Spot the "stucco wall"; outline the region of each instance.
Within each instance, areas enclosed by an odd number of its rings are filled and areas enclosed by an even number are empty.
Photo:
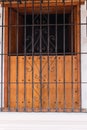
[[[87,115],[85,114],[76,114],[58,113],[60,114],[54,113],[42,113],[44,114],[40,113],[1,113],[0,116],[0,130],[87,130]]]
[[[82,52],[81,57],[81,79],[82,85],[81,83],[82,93],[82,106],[83,108],[87,108],[87,99],[86,101],[87,97],[87,53],[86,55],[87,51],[87,25],[84,24],[87,22],[87,9],[85,8],[87,8],[86,4],[84,5],[82,5],[81,8],[81,24],[82,22],[81,31],[81,54]]]

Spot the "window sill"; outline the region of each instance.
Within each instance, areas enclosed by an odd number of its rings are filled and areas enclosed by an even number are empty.
[[[44,130],[52,129],[59,130],[57,129],[64,130],[87,130],[87,114],[85,113],[12,113],[14,112],[10,113],[6,112],[7,113],[0,113],[0,130],[11,130],[9,129],[16,130],[14,129],[19,130],[19,129],[24,130],[29,130],[30,127],[30,130],[38,130],[36,129],[40,130],[42,129],[42,130],[46,129]]]

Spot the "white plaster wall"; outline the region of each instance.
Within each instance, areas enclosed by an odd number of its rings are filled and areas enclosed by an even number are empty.
[[[87,15],[86,2],[84,6],[83,4],[81,7],[81,23],[84,25],[81,25],[81,54],[82,52],[81,57],[81,79],[82,85],[81,83],[82,93],[82,107],[87,109],[87,53],[86,55],[87,51],[87,25],[84,24],[87,22]]]
[[[0,113],[0,130],[50,130],[48,129],[53,130],[53,129],[56,130],[87,130],[87,114],[85,113],[51,113],[14,113],[2,112],[4,113]],[[87,54],[82,54],[81,57],[81,76],[82,74],[81,81],[83,82],[87,82]],[[87,40],[86,27],[87,26],[83,25],[81,27],[81,51],[82,53],[87,52]],[[81,85],[82,89],[82,106],[83,108],[87,108],[87,88],[86,84],[82,83]],[[86,15],[87,17],[86,5],[82,5],[81,10],[81,21],[82,23],[86,23]],[[1,55],[1,33],[2,29],[0,26],[0,53]],[[0,19],[0,24],[1,26],[2,21],[1,16]],[[1,14],[1,7],[0,9],[0,16]],[[0,80],[1,78],[1,72],[0,74]],[[1,57],[0,56],[0,60],[1,62]],[[0,64],[0,69],[1,67],[1,63]]]
[[[3,98],[2,99],[2,107],[4,104],[4,54],[3,57],[3,68],[1,65],[1,59],[2,49],[4,50],[4,32],[3,34],[3,49],[2,47],[2,26],[1,28],[2,24],[2,8],[0,6],[0,71],[1,69],[3,74],[2,80],[2,84],[1,82],[1,70],[0,72],[0,98]],[[1,88],[2,86],[2,94],[3,92],[2,97],[1,96]],[[0,101],[0,107],[1,105],[1,99]],[[3,29],[3,31],[4,31],[4,30]],[[3,51],[3,52],[4,52],[5,51]]]
[[[1,30],[2,30],[0,26],[0,54],[1,54],[1,41],[2,35]],[[0,25],[2,24],[2,17],[0,16]],[[1,69],[1,56],[0,57],[0,71]],[[1,70],[0,72],[0,84],[1,82]],[[1,94],[1,83],[0,85],[0,96]],[[1,11],[2,9],[0,7],[0,14],[1,15]],[[1,100],[0,102],[0,107],[1,105]]]
[[[71,113],[73,114],[67,113],[69,114],[65,113],[0,113],[0,130],[87,130],[87,114],[79,114]]]

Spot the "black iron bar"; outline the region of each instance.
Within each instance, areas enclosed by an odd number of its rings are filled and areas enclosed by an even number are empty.
[[[72,26],[79,25],[80,26],[81,25],[82,26],[87,25],[87,21],[86,23],[79,23],[75,24],[74,22],[74,24],[68,23],[69,24],[65,23],[65,27],[67,24],[68,26]],[[29,27],[36,26],[40,26],[40,24],[36,24],[32,25],[26,24],[27,25],[22,24],[24,25],[19,25],[19,27],[26,27],[24,26],[28,27],[29,25]],[[12,25],[11,26],[11,27],[15,27],[18,26],[14,24]],[[41,24],[41,26],[49,26],[46,24]],[[63,24],[56,24],[59,26],[63,26]],[[50,26],[55,26],[55,24],[50,24]],[[3,26],[4,27],[8,27],[8,25],[3,25]],[[0,25],[0,27],[2,27],[2,25]]]
[[[11,7],[12,3],[11,5],[11,0],[8,2],[10,2],[9,13],[9,25],[8,26],[9,30],[8,34],[9,32],[9,39],[8,52],[9,50],[8,55],[11,50],[11,29],[12,29],[11,25],[11,21],[12,15],[11,17],[12,11]],[[10,69],[10,56],[8,56],[8,110],[10,113],[10,72],[11,74]]]
[[[32,0],[32,112],[34,112],[34,25],[33,27],[34,23],[34,0]]]
[[[26,9],[26,0],[25,0],[24,7],[24,26],[25,24],[24,31],[24,113],[26,110],[26,14],[27,16],[26,12],[27,14]]]
[[[87,84],[87,82],[65,82],[67,84],[73,83],[74,84],[80,84],[78,83],[82,84],[80,83],[84,84]],[[57,82],[57,84],[63,84],[64,82]],[[10,82],[10,84],[16,84],[16,82]],[[26,82],[26,84],[32,84],[32,82]],[[43,84],[47,84],[49,82],[42,82]],[[34,82],[34,84],[39,84],[39,82]],[[50,84],[55,84],[55,82],[50,82]],[[23,84],[23,82],[19,82],[19,84]],[[4,82],[1,83],[4,84]]]
[[[19,29],[18,27],[19,23],[19,3],[17,3],[17,10],[16,21],[15,25],[17,25],[16,30],[17,28],[16,33],[16,44],[15,42],[16,46],[16,55],[17,53],[16,58],[16,112],[18,112],[18,106],[19,102],[18,95],[18,87],[20,84],[18,82],[18,52],[19,54],[18,49],[19,44],[18,46],[19,43],[18,40],[19,42],[18,36],[19,38],[19,31],[18,33]]]
[[[80,6],[81,0],[79,0],[79,23],[78,24],[80,25],[78,25],[80,29],[79,31],[80,35],[79,40],[79,54],[80,60],[79,58],[80,62],[80,79],[79,83],[80,87],[80,112],[82,112],[82,82],[81,79],[82,81],[82,77],[81,74],[82,76],[81,70],[82,72],[81,66],[82,62],[81,61],[82,52],[81,51],[81,25],[80,27],[81,21],[81,4]],[[87,23],[86,22],[86,24],[87,24]],[[78,69],[78,71],[79,71],[79,70]],[[81,82],[81,83],[80,84],[80,82]]]
[[[73,52],[73,56],[77,55],[78,54],[83,54],[83,55],[87,54],[87,52]],[[62,51],[60,54],[59,52],[57,53],[58,57],[59,57],[63,55]],[[13,53],[8,55],[11,56],[12,54],[12,56],[16,56],[18,54],[15,53]],[[27,56],[31,56],[33,54],[31,53],[26,53]],[[71,54],[70,52],[66,52],[65,56],[66,55],[67,56]],[[54,54],[54,57],[56,53],[51,53],[48,55],[53,56]],[[19,56],[24,56],[24,53],[19,53]],[[34,53],[34,56],[38,56],[40,54],[38,53]],[[46,55],[49,53],[40,53],[45,56]],[[2,54],[2,55],[6,55],[8,54]],[[0,55],[1,55],[1,54],[0,54]]]
[[[66,90],[65,77],[65,1],[63,1],[63,74],[64,88],[64,110],[63,110],[65,113],[66,109],[65,111],[66,107]]]
[[[74,83],[72,84],[77,84],[82,83],[83,84],[87,84],[87,82],[64,82],[67,84]],[[47,84],[49,82],[45,81],[47,82],[42,82],[43,84]],[[17,82],[10,82],[10,84],[15,84]],[[32,84],[32,82],[26,82],[26,84]],[[63,84],[63,82],[57,82],[57,84]],[[39,82],[34,82],[34,84],[39,84]],[[50,84],[55,84],[55,82],[50,82]],[[21,84],[24,82],[19,82]],[[4,84],[4,82],[1,83]]]
[[[73,30],[74,26],[72,24],[71,29],[71,37],[70,35],[71,39],[70,37],[71,47],[71,84],[72,90],[71,88],[72,97],[71,98],[72,102],[72,106],[71,110],[73,113],[74,109],[74,95],[73,97],[74,93],[74,89],[73,82],[74,77],[73,72],[74,74],[73,69],[73,56],[74,48],[73,50],[74,44],[74,40],[73,42],[74,36],[73,35],[74,31],[73,33],[74,28]],[[70,23],[73,24],[74,20],[74,11],[73,4],[73,0],[71,0],[71,17],[70,15],[71,19]]]
[[[57,56],[58,58],[57,50],[58,44],[58,40],[57,29],[58,31],[57,24],[57,20],[58,6],[58,0],[56,0],[56,26],[55,24],[56,30],[55,28],[56,40],[55,50],[56,56],[56,90],[55,88],[56,92],[56,113],[58,110],[58,83],[57,85],[58,79],[58,68],[59,70],[58,65],[58,60]]]
[[[49,78],[50,72],[50,66],[49,59],[50,61],[49,56],[49,48],[50,42],[49,37],[50,33],[49,22],[49,13],[50,5],[49,7],[50,1],[48,0],[48,45],[47,49],[48,53],[47,51],[48,58],[47,56],[48,68],[48,113],[50,110],[50,82],[49,84],[50,80],[50,76]]]
[[[42,50],[42,25],[41,27],[42,23],[42,0],[40,0],[40,111],[42,111],[42,54],[41,56]]]

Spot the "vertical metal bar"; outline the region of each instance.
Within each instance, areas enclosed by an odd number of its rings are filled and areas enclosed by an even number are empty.
[[[8,24],[9,28],[9,42],[8,49],[9,47],[8,51],[9,50],[8,63],[8,111],[10,111],[10,60],[11,46],[11,30],[12,26],[11,28],[12,25],[11,25],[12,11],[11,7],[12,5],[11,0],[8,2],[10,2],[9,13],[9,26]]]
[[[63,76],[64,84],[64,113],[66,110],[66,88],[65,75],[65,52],[66,54],[65,49],[65,0],[63,3],[63,54],[64,66],[63,65],[64,71],[64,78]]]
[[[24,111],[26,111],[26,0],[25,1],[24,14]]]
[[[16,53],[15,51],[16,55],[16,113],[18,110],[18,83],[19,85],[18,80],[18,50],[19,52],[18,47],[18,40],[19,34],[18,33],[19,19],[19,3],[17,1],[17,12],[16,19],[17,17],[15,25],[17,30],[16,31]]]
[[[32,113],[34,110],[34,0],[32,0]]]
[[[81,80],[81,25],[82,27],[81,20],[81,7],[80,3],[81,5],[81,0],[79,0],[79,23],[78,24],[80,27],[78,28],[80,28],[79,32],[80,30],[79,34],[80,32],[79,43],[79,53],[80,57],[79,55],[80,59],[80,79],[79,83],[80,87],[80,112],[82,112],[82,97],[81,84],[82,86]]]
[[[50,86],[49,80],[50,82],[49,77],[50,66],[49,61],[49,43],[50,45],[49,41],[50,43],[49,35],[50,37],[49,28],[49,0],[48,1],[48,49],[47,47],[48,53],[48,59],[47,57],[48,65],[48,113],[50,110],[50,91],[49,84]]]
[[[42,111],[42,53],[41,55],[42,51],[42,0],[40,0],[40,111]]]
[[[0,111],[3,111],[3,89],[4,85],[3,82],[3,43],[4,45],[3,38],[3,33],[4,23],[3,19],[4,21],[4,2],[3,0],[2,7],[2,35],[1,48],[1,104]]]
[[[74,88],[73,83],[73,75],[74,77],[73,72],[73,60],[74,48],[73,50],[74,45],[72,44],[74,44],[73,37],[74,39],[73,35],[73,31],[74,25],[73,27],[74,21],[74,16],[73,9],[74,11],[73,4],[73,0],[71,0],[71,16],[69,17],[71,17],[70,21],[71,19],[70,23],[71,33],[71,51],[70,49],[71,53],[71,78],[72,76],[71,80],[72,90],[71,89],[72,93],[71,91],[72,95],[72,98],[71,96],[72,100],[72,111],[71,109],[72,113],[74,109],[74,90],[73,86]]]
[[[58,65],[57,61],[58,63],[57,58],[57,48],[58,44],[57,46],[58,42],[57,38],[58,40],[57,33],[57,28],[58,30],[57,25],[57,14],[58,10],[57,12],[58,8],[58,4],[57,0],[56,1],[56,27],[55,25],[56,29],[56,33],[55,31],[56,37],[56,44],[55,48],[56,56],[56,111],[58,111]]]

